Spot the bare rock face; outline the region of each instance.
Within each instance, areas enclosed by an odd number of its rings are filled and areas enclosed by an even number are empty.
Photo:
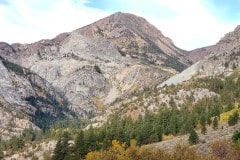
[[[182,71],[189,63],[184,57],[185,51],[178,48],[173,44],[172,40],[165,36],[156,28],[145,20],[144,18],[136,16],[132,14],[118,12],[115,14],[98,21],[90,25],[83,28],[77,30],[77,32],[88,37],[92,38],[98,36],[105,39],[109,40],[117,49],[123,56],[129,56],[135,58],[141,59],[143,61],[147,61],[151,63],[165,66],[173,68],[178,71]],[[174,63],[178,63],[175,67]]]
[[[0,129],[1,133],[0,138],[6,139],[13,135],[17,135],[21,134],[24,129],[31,127],[34,129],[38,129],[43,127],[49,122],[66,117],[70,117],[74,116],[69,110],[65,108],[67,105],[67,100],[60,91],[56,89],[49,83],[45,80],[29,70],[20,66],[10,62],[1,57],[0,58],[0,98]]]
[[[226,34],[216,45],[209,56],[207,56],[204,60],[203,59],[199,65],[199,70],[201,74],[210,75],[219,75],[223,73],[226,74],[231,73],[233,69],[234,69],[240,66],[240,26],[237,26],[235,30],[232,32]]]
[[[110,104],[118,98],[129,94],[135,90],[141,90],[147,87],[157,84],[187,67],[189,63],[184,56],[185,51],[176,47],[171,40],[163,35],[160,31],[150,24],[144,19],[131,14],[121,13],[119,12],[80,29],[75,30],[70,33],[63,33],[50,40],[43,40],[30,44],[17,44],[9,45],[5,43],[0,43],[0,55],[4,58],[13,63],[17,64],[26,68],[40,77],[49,84],[56,93],[61,93],[62,99],[67,102],[67,108],[74,112],[78,117],[86,118],[95,116],[98,112],[98,102],[106,105]],[[14,93],[4,92],[7,94],[14,95]],[[11,79],[11,77],[6,77],[6,79]]]
[[[38,128],[34,123],[31,122],[31,116],[28,115],[23,109],[27,110],[31,110],[31,106],[25,104],[25,106],[18,104],[11,104],[6,101],[1,97],[0,98],[0,123],[0,131],[1,133],[0,138],[4,140],[5,140],[14,135],[18,135],[22,133],[25,128],[29,128],[31,127],[34,129],[39,130],[39,126]]]

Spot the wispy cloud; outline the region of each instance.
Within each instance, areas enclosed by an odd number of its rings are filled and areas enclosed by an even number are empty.
[[[224,34],[234,29],[237,24],[236,20],[226,21],[225,11],[220,13],[216,12],[219,5],[213,5],[219,1],[214,2],[205,0],[183,0],[179,1],[173,0],[150,0],[146,1],[132,0],[57,0],[21,0],[23,1],[16,0],[6,1],[0,0],[0,41],[6,41],[10,43],[17,42],[21,42],[21,43],[37,41],[43,38],[51,38],[62,32],[70,31],[86,25],[117,11],[130,12],[144,17],[162,31],[164,35],[170,37],[178,47],[185,49],[191,49],[216,43]]]

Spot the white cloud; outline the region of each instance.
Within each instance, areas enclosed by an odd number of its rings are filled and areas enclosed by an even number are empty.
[[[214,44],[219,41],[221,37],[225,34],[231,31],[236,27],[237,23],[227,23],[215,16],[211,11],[208,3],[204,0],[183,0],[179,1],[175,0],[149,0],[147,1],[131,0],[131,4],[125,6],[132,6],[134,5],[133,9],[129,8],[125,8],[126,11],[130,11],[134,13],[145,17],[145,18],[159,29],[161,30],[164,35],[170,37],[174,41],[175,45],[181,48],[188,50],[194,49],[196,48]],[[149,7],[149,15],[147,10],[143,10],[147,7]],[[169,16],[166,16],[164,12],[168,12]],[[118,0],[120,1],[124,1],[126,0]],[[126,3],[130,3],[126,1]]]
[[[9,2],[8,6],[0,5],[0,22],[1,26],[0,33],[0,41],[5,41],[9,43],[13,43],[17,42],[24,43],[30,43],[41,39],[48,38],[52,38],[59,34],[63,32],[68,32],[93,22],[110,14],[109,13],[96,9],[92,9],[84,6],[85,1],[75,3],[69,0],[59,0],[47,1],[49,0],[39,1],[42,3],[37,3],[38,1],[34,0],[29,0],[21,1],[17,0],[13,0]]]
[[[206,5],[203,0],[183,0],[179,1],[169,0],[159,0],[159,4],[160,6],[164,1],[167,7],[171,8],[176,12],[175,16],[170,19],[155,21],[155,25],[159,27],[168,36],[173,39],[177,46],[181,47],[185,49],[192,49],[203,46],[214,44],[226,33],[234,29],[237,24],[228,24],[224,22],[219,21],[218,17],[214,16]]]
[[[28,43],[45,38],[52,38],[60,33],[70,31],[91,23],[114,12],[87,7],[86,4],[89,0],[27,0],[10,0],[8,7],[7,7],[0,4],[0,22],[1,26],[0,33],[0,41],[5,41],[11,43],[15,42]],[[235,23],[230,24],[220,21],[219,17],[215,17],[211,12],[209,8],[206,0],[183,0],[179,1],[175,0],[150,0],[146,1],[132,0],[116,0],[113,2],[119,5],[112,7],[114,8],[119,8],[120,11],[129,12],[142,16],[161,30],[164,35],[170,37],[178,47],[185,49],[195,49],[193,48],[214,44],[226,33],[234,29],[237,24]]]

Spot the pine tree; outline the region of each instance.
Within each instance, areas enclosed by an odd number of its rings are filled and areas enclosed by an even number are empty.
[[[206,119],[204,115],[202,115],[200,119],[200,123],[203,127],[206,123]]]
[[[213,124],[213,129],[217,129],[218,127],[218,118],[216,117],[214,117]]]
[[[229,126],[233,126],[233,125],[237,124],[239,117],[238,111],[236,111],[232,114],[234,115],[230,115],[228,121]]]
[[[206,119],[204,115],[202,116],[201,116],[200,120],[201,128],[201,132],[202,134],[206,134],[207,129],[206,128]]]
[[[237,143],[240,139],[240,129],[237,130],[236,129],[232,137],[232,141],[235,143]]]
[[[86,148],[84,140],[84,132],[81,130],[79,134],[78,134],[76,139],[75,142],[74,150],[75,154],[75,159],[81,159],[85,156],[86,152]]]
[[[207,124],[210,126],[212,122],[210,115],[207,119]]]
[[[2,152],[0,149],[0,160],[4,158],[3,150]]]
[[[97,144],[96,144],[94,131],[92,126],[92,124],[86,133],[86,136],[85,141],[86,139],[85,143],[87,148],[88,148],[88,152],[91,151],[95,150],[97,148]]]
[[[239,114],[238,111],[235,111],[233,114],[233,118],[235,123],[237,123],[239,118]]]
[[[199,140],[199,138],[195,130],[192,128],[190,132],[189,139],[188,140],[190,144],[197,144]]]
[[[58,139],[56,146],[54,150],[54,154],[52,158],[52,160],[63,160],[69,155],[67,155],[69,151],[68,141],[70,140],[70,137],[68,132],[64,132],[62,136]]]

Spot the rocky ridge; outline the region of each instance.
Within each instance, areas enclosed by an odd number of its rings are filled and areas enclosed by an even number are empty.
[[[163,87],[165,85],[178,84],[183,82],[189,80],[194,77],[213,76],[223,75],[227,76],[234,72],[232,71],[240,66],[240,34],[240,26],[237,26],[234,31],[231,32],[226,34],[213,48],[210,54],[206,56],[201,60],[191,66],[182,72],[173,76],[166,81],[160,84],[159,87]]]
[[[195,63],[200,60],[201,60],[206,56],[207,56],[211,53],[215,46],[216,45],[211,45],[213,46],[209,46],[195,49],[190,51],[186,53],[187,58],[193,62],[194,63]]]

